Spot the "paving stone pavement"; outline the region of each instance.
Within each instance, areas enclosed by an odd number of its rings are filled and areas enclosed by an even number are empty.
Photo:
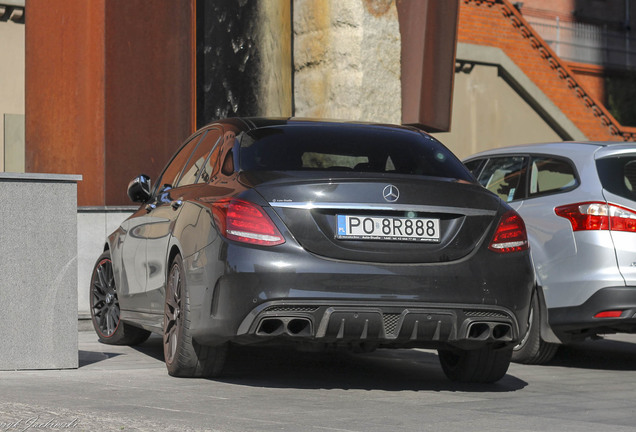
[[[78,335],[80,368],[71,370],[0,371],[0,431],[57,430],[97,431],[365,431],[585,431],[636,431],[636,335],[619,335],[562,348],[550,364],[541,366],[511,365],[506,377],[494,385],[461,385],[447,381],[432,350],[383,350],[361,355],[342,353],[321,354],[271,349],[237,349],[231,355],[226,376],[218,380],[173,378],[168,376],[163,361],[161,339],[155,336],[138,347],[107,346],[98,342],[93,332],[81,330]]]

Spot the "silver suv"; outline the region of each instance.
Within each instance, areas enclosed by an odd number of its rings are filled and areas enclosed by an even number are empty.
[[[609,333],[636,333],[636,143],[561,142],[508,147],[482,152],[467,158],[464,162],[481,184],[517,210],[526,223],[536,274],[537,284],[529,318],[529,331],[515,349],[513,361],[537,364],[548,362],[561,344]]]

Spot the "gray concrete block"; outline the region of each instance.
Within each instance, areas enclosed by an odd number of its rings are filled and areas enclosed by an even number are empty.
[[[4,311],[0,324],[0,337],[3,341],[3,347],[0,351],[0,370],[77,368],[78,364],[77,331],[77,182],[81,176],[41,174],[18,174],[0,173],[0,228],[0,310]]]

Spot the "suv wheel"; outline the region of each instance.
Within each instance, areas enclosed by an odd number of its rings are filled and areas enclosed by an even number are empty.
[[[518,345],[514,347],[512,357],[514,362],[526,364],[544,364],[550,361],[554,356],[559,348],[558,344],[549,343],[542,340],[540,332],[541,312],[537,293],[535,292],[532,298],[530,312],[528,320],[528,330]]]

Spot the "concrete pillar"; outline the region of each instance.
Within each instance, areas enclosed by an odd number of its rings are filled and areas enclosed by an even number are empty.
[[[0,221],[0,309],[3,315],[0,321],[0,337],[3,341],[3,347],[0,351],[0,370],[29,369],[57,369],[78,367],[77,327],[78,323],[77,300],[77,183],[82,176],[69,175],[0,173]]]

